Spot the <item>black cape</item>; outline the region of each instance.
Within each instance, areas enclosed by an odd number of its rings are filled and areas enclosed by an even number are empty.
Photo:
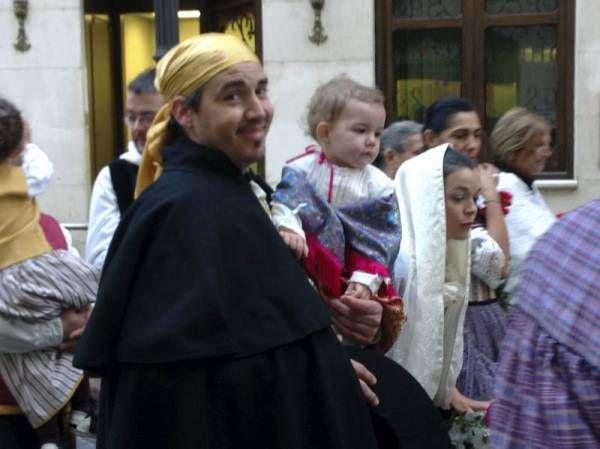
[[[371,387],[380,400],[380,404],[376,407],[371,408],[371,413],[378,443],[380,448],[425,449],[450,449],[454,447],[449,439],[448,428],[439,411],[417,380],[408,373],[402,366],[372,350],[355,347],[346,347],[349,357],[365,365],[378,379],[377,383]]]
[[[98,449],[174,449],[209,448],[366,449],[378,447],[369,413],[350,362],[331,330],[328,313],[257,200],[243,174],[220,152],[196,144],[181,136],[175,144],[162,150],[165,168],[161,177],[128,209],[112,241],[100,285],[97,303],[75,354],[74,365],[102,376],[98,440]]]
[[[182,137],[178,143],[163,150],[165,170],[159,180],[151,185],[129,209],[117,230],[111,245],[102,276],[96,305],[75,357],[76,365],[91,371],[101,372],[115,362],[134,363],[157,363],[223,356],[248,356],[298,340],[329,325],[328,312],[309,284],[300,266],[285,245],[259,203],[242,172],[230,162],[224,153],[197,145]]]

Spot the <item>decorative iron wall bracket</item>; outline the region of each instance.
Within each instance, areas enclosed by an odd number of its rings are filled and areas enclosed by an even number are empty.
[[[13,0],[13,7],[14,13],[17,19],[19,24],[19,28],[17,37],[17,41],[15,42],[14,47],[17,51],[24,52],[28,51],[31,47],[31,45],[26,34],[24,24],[28,14],[28,0]]]
[[[325,34],[321,19],[321,13],[324,6],[325,0],[309,0],[313,9],[315,17],[314,18],[312,33],[308,38],[312,43],[319,45],[323,43],[327,40],[328,36]]]

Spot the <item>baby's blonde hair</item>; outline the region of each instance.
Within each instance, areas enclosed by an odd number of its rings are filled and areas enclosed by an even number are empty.
[[[551,127],[545,118],[522,107],[515,107],[507,111],[498,121],[494,127],[490,137],[490,142],[495,161],[510,165],[513,162],[519,152],[523,150],[536,138],[550,131]]]
[[[316,128],[320,122],[334,123],[337,119],[350,100],[355,100],[368,103],[384,104],[384,96],[379,89],[362,85],[351,79],[345,75],[339,75],[318,87],[309,102],[307,118],[308,132],[316,141]]]

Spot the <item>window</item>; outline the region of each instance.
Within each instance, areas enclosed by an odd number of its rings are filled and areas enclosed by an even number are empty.
[[[377,80],[386,95],[388,115],[391,120],[410,118],[422,122],[425,109],[437,98],[447,95],[461,95],[470,99],[476,107],[489,133],[500,116],[513,106],[523,106],[544,116],[553,125],[553,142],[554,154],[548,163],[543,178],[568,178],[573,176],[573,100],[574,28],[575,0],[375,0],[377,44]]]

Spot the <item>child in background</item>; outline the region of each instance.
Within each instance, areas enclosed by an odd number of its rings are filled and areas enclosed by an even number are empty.
[[[396,338],[404,321],[402,302],[390,282],[392,267],[400,246],[401,232],[398,208],[392,182],[383,172],[371,165],[379,151],[379,139],[385,123],[383,96],[379,90],[361,85],[344,76],[339,76],[319,87],[310,101],[307,121],[310,134],[321,147],[308,147],[304,153],[288,161],[283,170],[282,179],[273,196],[272,218],[284,241],[302,262],[306,271],[324,298],[338,298],[343,294],[366,300],[372,299],[381,301],[384,305],[381,337],[376,346],[379,350],[386,351]]]
[[[66,309],[88,310],[95,300],[99,275],[99,271],[64,249],[55,250],[48,241],[39,221],[40,213],[21,166],[25,144],[23,120],[18,110],[9,102],[0,98],[0,211],[0,313],[4,318],[34,323],[56,318]],[[66,439],[58,416],[68,404],[72,404],[71,425],[82,431],[89,423],[84,423],[86,414],[92,411],[92,404],[88,385],[81,371],[72,366],[72,356],[55,348],[21,353],[0,353],[0,376],[21,411],[36,430],[42,449],[59,449]]]

